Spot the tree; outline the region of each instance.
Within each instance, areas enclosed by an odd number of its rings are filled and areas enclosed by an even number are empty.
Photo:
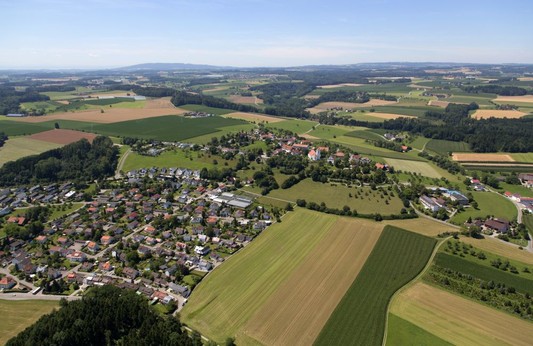
[[[54,127],[55,129],[59,129],[60,127],[59,123],[57,122],[55,122]]]

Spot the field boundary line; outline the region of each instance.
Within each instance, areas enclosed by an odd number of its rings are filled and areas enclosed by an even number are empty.
[[[429,259],[425,266],[418,275],[406,284],[397,290],[392,296],[388,303],[386,312],[384,336],[383,337],[382,346],[385,346],[386,344],[388,333],[388,326],[390,310],[391,305],[398,295],[406,289],[414,285],[428,270],[432,264],[433,260],[442,244],[449,239],[453,237],[451,236],[444,238],[437,242]]]

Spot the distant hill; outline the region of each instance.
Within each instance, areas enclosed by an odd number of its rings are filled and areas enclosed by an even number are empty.
[[[133,71],[144,70],[159,70],[163,71],[174,70],[212,70],[229,69],[233,67],[222,66],[206,65],[199,64],[179,63],[145,63],[124,67],[118,68],[117,70]]]

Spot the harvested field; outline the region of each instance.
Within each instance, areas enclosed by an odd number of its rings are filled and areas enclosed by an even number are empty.
[[[522,96],[499,96],[495,99],[491,100],[495,102],[508,103],[513,103],[517,102],[524,103],[533,103],[533,95],[526,95]]]
[[[350,83],[340,83],[342,84],[337,84],[327,85],[317,86],[317,88],[327,89],[343,87],[356,87],[361,86],[364,84]]]
[[[393,294],[419,274],[427,263],[432,253],[436,240],[391,226],[386,226],[359,274],[330,317],[316,340],[315,345],[382,345],[385,330],[388,305]]]
[[[319,140],[320,138],[314,136],[309,134],[310,133],[302,133],[304,134],[299,134],[299,136],[309,140]]]
[[[165,97],[161,98],[148,99],[144,102],[146,103],[144,108],[147,109],[176,109],[176,108],[171,102],[171,98],[169,97]]]
[[[320,95],[313,95],[307,94],[309,95],[305,95],[304,98],[304,99],[309,100],[316,99],[320,97]]]
[[[40,300],[31,300],[22,300],[18,301],[0,300],[0,313],[2,317],[2,322],[0,325],[0,344],[4,345],[9,339],[15,336],[34,323],[42,316],[51,312],[60,306],[58,301]]]
[[[222,343],[226,338],[238,335],[246,338],[246,334],[240,333],[242,329],[264,304],[292,274],[310,256],[317,256],[314,250],[335,223],[338,217],[302,209],[298,209],[284,216],[283,222],[273,225],[237,254],[231,257],[204,279],[193,292],[187,304],[181,312],[181,318],[184,323],[217,342]]]
[[[254,96],[245,96],[235,95],[231,95],[229,98],[230,101],[239,104],[262,104],[263,100]]]
[[[405,115],[389,113],[373,112],[371,112],[365,113],[370,116],[388,120],[390,119],[405,118],[415,118],[415,116]]]
[[[46,142],[59,144],[64,145],[72,143],[77,141],[85,137],[91,143],[97,135],[92,133],[88,133],[79,131],[62,129],[54,129],[48,131],[42,132],[29,136],[30,139],[38,140]]]
[[[265,115],[254,113],[237,112],[233,113],[225,114],[224,117],[228,118],[232,118],[239,119],[251,122],[253,121],[258,122],[264,122],[273,123],[285,121],[286,119],[278,117],[267,116]]]
[[[400,293],[391,304],[390,312],[412,323],[444,340],[454,344],[471,345],[500,345],[504,344],[517,345],[530,345],[533,337],[533,329],[531,323],[445,291],[422,283],[418,283]]]
[[[510,155],[506,154],[481,153],[480,153],[453,153],[451,158],[455,161],[464,162],[513,162],[515,161]]]
[[[458,228],[452,226],[444,223],[438,222],[424,217],[420,217],[415,219],[399,220],[386,220],[382,221],[384,224],[391,225],[405,229],[414,232],[427,236],[434,237],[441,233],[448,232],[454,232],[458,231]]]
[[[261,309],[251,319],[244,329],[246,334],[264,344],[269,345],[308,345],[312,344],[325,323],[360,271],[378,239],[383,227],[379,224],[363,220],[342,218],[337,220],[323,240],[312,253],[292,274],[265,303]]]
[[[495,110],[483,109],[479,109],[471,116],[476,119],[498,118],[502,118],[515,119],[520,118],[527,114],[527,113],[522,112],[515,110]]]
[[[227,90],[229,89],[229,86],[225,85],[224,86],[220,86],[212,88],[202,90],[204,91],[202,92],[214,92],[218,91]]]
[[[434,106],[444,108],[446,108],[450,102],[444,101],[434,100],[430,100],[428,103],[429,106]]]
[[[30,139],[29,135],[24,137],[10,138],[0,149],[0,166],[7,162],[16,160],[23,157],[33,155],[39,154],[48,150],[54,149],[60,147],[61,145],[56,144],[39,140]]]

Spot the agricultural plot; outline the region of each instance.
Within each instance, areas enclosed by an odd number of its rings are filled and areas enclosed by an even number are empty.
[[[214,133],[225,127],[248,124],[241,120],[224,118],[217,116],[191,119],[183,117],[171,116],[164,116],[154,118],[135,120],[109,124],[97,124],[91,130],[101,134],[122,137],[132,137],[163,140],[166,141],[179,141],[203,135]]]
[[[16,160],[26,156],[39,154],[46,151],[60,147],[61,145],[43,141],[32,139],[26,136],[27,137],[22,137],[10,138],[0,149],[0,167],[7,162]]]
[[[372,131],[368,130],[358,130],[350,132],[344,134],[345,136],[359,138],[377,141],[378,140],[385,140],[385,138],[381,135]]]
[[[13,301],[0,299],[0,314],[2,317],[2,323],[0,323],[0,344],[4,345],[9,339],[15,336],[38,320],[42,316],[51,312],[56,308],[59,308],[59,301],[35,300],[29,300]]]
[[[358,108],[364,108],[378,106],[383,106],[397,104],[397,102],[393,101],[388,101],[377,99],[372,99],[369,101],[364,103],[346,102],[334,101],[321,103],[312,108],[306,109],[313,114],[317,114],[321,112],[336,108],[339,108],[347,110]]]
[[[493,102],[509,104],[524,103],[529,103],[533,104],[533,95],[525,95],[521,96],[499,96],[495,99],[492,100]]]
[[[471,207],[465,208],[464,212],[457,213],[451,220],[452,224],[461,225],[470,218],[475,219],[476,217],[485,218],[489,215],[499,218],[505,219],[509,221],[516,219],[517,215],[517,210],[513,203],[506,198],[496,193],[486,192],[479,192],[473,191],[472,194],[475,200],[478,204],[478,210]]]
[[[264,115],[256,113],[235,112],[233,113],[229,113],[224,115],[224,117],[230,118],[239,119],[251,122],[258,122],[273,123],[285,121],[286,119],[284,118],[269,116]]]
[[[530,345],[533,335],[533,330],[530,323],[494,309],[434,287],[421,283],[417,283],[396,296],[391,305],[390,312],[399,317],[450,343],[458,345]]]
[[[290,131],[297,134],[301,134],[309,131],[320,123],[312,121],[304,120],[299,120],[293,119],[295,120],[286,120],[279,122],[273,123],[269,123],[268,126],[270,128],[274,128],[286,130]]]
[[[378,212],[383,215],[398,214],[404,205],[398,197],[385,196],[381,199],[381,192],[377,191],[373,191],[368,187],[354,187],[350,188],[340,184],[331,184],[315,182],[308,178],[287,189],[279,189],[271,191],[268,196],[275,198],[294,201],[297,199],[304,199],[308,202],[325,203],[327,207],[341,209],[346,205],[361,214],[370,214]]]
[[[482,262],[474,260],[468,257],[464,258],[446,253],[440,251],[435,257],[434,263],[440,267],[447,268],[466,274],[474,276],[487,282],[492,280],[495,282],[506,284],[506,287],[514,287],[517,291],[525,293],[533,294],[533,277],[529,273],[513,274],[490,266],[488,259]],[[524,266],[518,266],[518,270],[522,270]]]
[[[320,333],[315,343],[317,345],[345,345],[349,344],[370,345],[381,345],[386,325],[385,325],[388,303],[394,293],[411,280],[423,269],[430,257],[437,240],[390,226],[386,226],[381,236],[367,260],[363,268],[337,307]]]
[[[420,150],[424,149],[427,144],[427,143],[431,140],[422,136],[417,136],[415,140],[413,142],[409,143],[412,147]]]
[[[408,321],[401,318],[394,314],[390,313],[388,319],[388,323],[386,345],[394,346],[399,345],[414,345],[437,346],[453,345],[450,343],[445,341]]]
[[[64,145],[72,143],[80,140],[84,138],[91,142],[98,136],[96,134],[72,130],[64,129],[54,129],[48,131],[42,132],[29,136],[29,139],[37,140],[55,144]]]
[[[455,232],[459,230],[457,228],[447,224],[439,222],[433,220],[428,218],[421,217],[416,219],[396,220],[386,220],[382,221],[385,225],[390,225],[404,229],[430,237],[435,237],[442,233],[449,232]]]
[[[181,313],[181,320],[189,326],[217,342],[222,342],[228,337],[239,335],[248,321],[262,308],[265,303],[305,260],[310,255],[317,255],[312,250],[318,246],[335,223],[337,217],[299,209],[283,217],[283,222],[272,226],[259,236],[248,246],[216,269],[197,286]]]
[[[447,156],[451,152],[471,152],[470,148],[468,143],[464,142],[457,142],[445,140],[432,139],[427,142],[425,148],[430,151],[443,155]]]
[[[482,109],[478,109],[472,116],[473,118],[478,119],[498,118],[502,118],[515,119],[520,118],[527,114],[527,113],[522,112],[515,110],[498,110]]]
[[[302,263],[266,302],[263,306],[250,320],[244,328],[246,335],[266,345],[276,345],[280,344],[295,345],[311,345],[325,323],[360,271],[378,239],[382,229],[382,225],[370,221],[339,218],[331,228],[311,256],[307,257]]]
[[[416,106],[402,105],[401,100],[398,104],[391,106],[381,106],[373,107],[375,110],[375,112],[386,113],[419,117],[423,117],[427,111],[433,110],[434,112],[434,107],[426,106]]]
[[[513,154],[508,154],[517,162],[522,162],[533,163],[533,153],[511,153]]]
[[[184,105],[179,107],[179,108],[187,111],[202,112],[210,114],[221,115],[227,114],[235,112],[234,110],[218,108],[210,107],[202,105],[190,104],[188,105]]]
[[[36,133],[48,130],[53,128],[53,123],[50,127],[47,123],[46,125],[38,124],[28,124],[18,121],[4,120],[0,122],[0,132],[3,132],[10,136],[30,135]]]
[[[524,263],[528,265],[533,265],[533,256],[529,252],[525,250],[521,250],[516,246],[512,244],[490,237],[486,237],[482,239],[478,239],[469,237],[460,237],[460,240],[465,243],[469,244],[481,250],[493,253],[493,254],[511,259]]]
[[[395,168],[395,170],[400,170],[406,172],[410,172],[417,173],[423,176],[431,178],[439,178],[442,176],[442,172],[439,172],[435,167],[428,163],[424,162],[386,158],[385,160],[387,163]]]
[[[455,153],[455,151],[452,155],[452,159],[455,161],[464,162],[513,162],[515,161],[511,155],[507,154],[480,153]]]
[[[412,152],[406,153],[402,153],[386,149],[386,148],[375,147],[374,145],[367,143],[362,139],[353,137],[345,136],[341,136],[329,140],[346,146],[350,148],[360,154],[369,155],[386,158],[404,159],[405,160],[421,161],[425,162],[425,160],[417,156],[417,154]]]
[[[129,154],[122,168],[122,171],[126,172],[137,169],[152,167],[165,168],[176,167],[202,170],[203,167],[209,169],[218,166],[223,167],[227,163],[231,166],[235,166],[235,162],[231,160],[227,161],[219,157],[211,157],[203,156],[203,152],[186,152],[177,148],[175,151],[165,151],[157,156],[146,156],[133,152]],[[216,159],[217,165],[213,164]]]

